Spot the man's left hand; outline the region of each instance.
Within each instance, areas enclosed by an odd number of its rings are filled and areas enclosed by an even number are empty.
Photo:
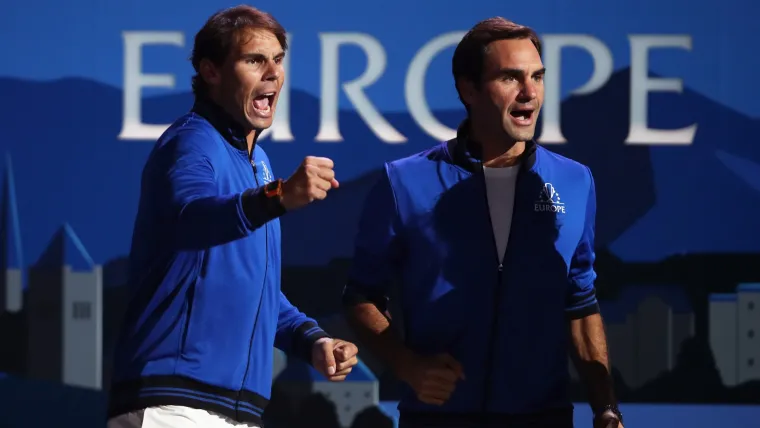
[[[624,428],[623,424],[619,420],[617,416],[611,411],[606,411],[595,419],[594,424],[594,428]]]
[[[353,343],[339,339],[323,338],[314,343],[312,350],[312,366],[329,380],[334,382],[343,381],[353,368],[358,362],[357,354],[359,349]]]

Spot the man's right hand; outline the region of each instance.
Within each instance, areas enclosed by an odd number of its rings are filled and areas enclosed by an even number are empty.
[[[281,202],[285,209],[289,211],[302,207],[315,200],[320,200],[324,199],[331,188],[336,188],[340,185],[335,178],[335,174],[333,170],[334,164],[329,158],[308,156],[293,174],[293,175],[282,183],[282,191]]]
[[[448,354],[440,354],[431,357],[413,356],[408,358],[398,370],[398,377],[412,387],[420,401],[434,405],[442,405],[449,399],[455,388],[457,381],[465,379],[461,364]]]

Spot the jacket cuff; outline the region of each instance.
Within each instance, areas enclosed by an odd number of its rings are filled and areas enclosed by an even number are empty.
[[[568,319],[573,320],[584,318],[588,316],[600,313],[600,309],[598,301],[594,300],[593,302],[585,306],[568,310],[566,310],[566,315]]]
[[[300,325],[296,330],[293,339],[293,347],[294,355],[302,359],[309,364],[312,364],[312,349],[316,341],[323,338],[333,338],[312,321],[307,321]]]

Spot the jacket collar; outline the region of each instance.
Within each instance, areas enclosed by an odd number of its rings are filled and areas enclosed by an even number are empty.
[[[194,104],[192,111],[205,119],[224,137],[227,142],[237,149],[248,152],[246,137],[247,133],[243,126],[239,125],[232,117],[218,105],[209,99],[202,97],[197,97]],[[254,148],[256,143],[254,138]],[[260,134],[257,131],[256,135]]]
[[[459,126],[457,130],[457,137],[447,142],[447,148],[454,164],[459,166],[472,173],[478,172],[482,172],[482,149],[480,144],[469,138],[469,133],[470,123],[469,119],[465,119]],[[526,141],[525,150],[519,159],[521,171],[530,170],[535,163],[536,159],[537,144],[534,140]]]

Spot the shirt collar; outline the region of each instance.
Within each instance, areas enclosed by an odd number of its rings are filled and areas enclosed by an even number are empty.
[[[246,130],[225,111],[218,105],[212,101],[204,97],[197,97],[193,107],[192,112],[197,114],[205,119],[234,147],[239,150],[248,151],[247,142],[246,138],[247,134]],[[254,136],[254,146],[256,144]]]
[[[482,171],[482,146],[477,142],[469,138],[470,121],[466,118],[459,126],[457,130],[457,136],[448,142],[448,151],[454,163],[459,166],[472,173]],[[521,171],[531,169],[535,163],[536,159],[537,144],[534,140],[526,141],[525,150],[519,159]]]

